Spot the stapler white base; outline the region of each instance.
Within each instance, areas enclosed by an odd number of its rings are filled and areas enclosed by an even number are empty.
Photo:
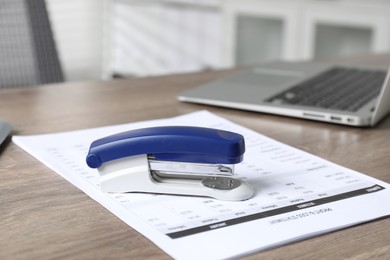
[[[216,199],[230,201],[236,201],[245,200],[251,198],[254,194],[254,189],[245,182],[241,180],[226,176],[212,175],[190,176],[192,175],[172,175],[161,172],[151,170],[148,161],[147,155],[143,154],[135,156],[123,158],[108,162],[102,165],[98,170],[100,177],[100,186],[102,191],[107,192],[135,192],[182,195],[187,195],[211,197]]]

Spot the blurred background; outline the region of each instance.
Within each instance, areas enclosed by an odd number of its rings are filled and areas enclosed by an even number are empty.
[[[276,59],[291,60],[300,60],[371,53],[390,52],[390,1],[384,0],[184,0],[45,0],[49,19],[60,64],[66,81],[109,79],[113,77],[148,76],[191,72],[254,64]]]

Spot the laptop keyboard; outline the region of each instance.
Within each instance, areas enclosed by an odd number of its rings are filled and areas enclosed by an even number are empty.
[[[289,89],[266,100],[268,102],[282,104],[306,106],[355,112],[370,101],[378,96],[386,76],[386,71],[368,70],[335,67],[308,80],[298,84]]]

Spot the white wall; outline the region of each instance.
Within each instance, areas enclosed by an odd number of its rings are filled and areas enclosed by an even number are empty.
[[[64,73],[67,80],[73,81],[93,79],[98,79],[102,78],[103,55],[102,45],[103,41],[103,0],[46,0],[47,6],[57,48]]]

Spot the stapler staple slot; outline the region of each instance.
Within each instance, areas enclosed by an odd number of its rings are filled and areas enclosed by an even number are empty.
[[[245,145],[243,136],[236,133],[215,129],[196,127],[170,126],[172,127],[159,127],[139,129],[113,135],[94,141],[91,145],[86,161],[91,168],[97,168],[100,175],[100,188],[106,192],[141,192],[212,197],[223,200],[244,200],[254,196],[254,191],[250,185],[243,181],[234,177],[234,165],[242,161],[245,150]]]
[[[234,165],[211,164],[191,163],[180,163],[173,161],[162,161],[153,159],[149,159],[150,170],[157,171],[169,172],[173,174],[177,173],[181,174],[184,173],[196,175],[211,175],[209,174],[218,175],[225,175],[230,176],[234,175]]]

